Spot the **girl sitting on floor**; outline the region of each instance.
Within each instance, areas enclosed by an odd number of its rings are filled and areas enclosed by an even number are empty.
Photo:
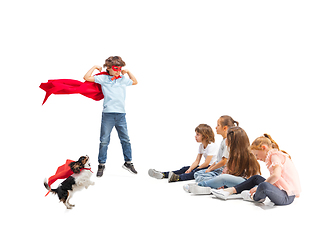
[[[198,154],[196,159],[192,165],[183,167],[179,170],[167,172],[161,172],[154,169],[149,169],[148,174],[152,177],[158,179],[168,178],[168,182],[185,181],[194,179],[194,173],[201,170],[206,169],[218,158],[216,156],[218,148],[215,143],[214,133],[212,129],[209,125],[205,124],[200,124],[195,130],[196,134],[195,138],[196,142],[200,143]],[[201,160],[202,156],[204,156],[205,160],[203,164],[199,165]]]
[[[209,180],[199,182],[198,184],[194,184],[189,186],[190,192],[196,194],[211,194],[211,189],[214,188],[227,187],[231,187],[243,182],[248,178],[252,176],[260,173],[260,166],[257,160],[254,156],[249,149],[250,144],[249,139],[245,131],[241,127],[236,126],[229,128],[227,135],[227,139],[226,139],[229,151],[229,156],[226,171],[222,174]]]
[[[298,173],[289,155],[284,151],[279,150],[278,144],[267,134],[256,139],[252,144],[250,148],[252,153],[256,156],[257,159],[265,162],[267,167],[270,172],[270,176],[266,179],[261,176],[257,175],[238,185],[224,190],[212,190],[212,193],[216,196],[223,199],[228,199],[232,194],[241,193],[241,196],[244,200],[262,202],[268,197],[275,205],[289,205],[294,201],[295,197],[299,197],[301,189]]]
[[[223,138],[222,143],[221,141],[220,147],[217,154],[217,159],[208,169],[199,171],[194,174],[195,180],[197,182],[206,181],[204,180],[209,180],[223,173],[224,168],[226,165],[228,156],[228,152],[227,147],[225,142],[227,137],[227,132],[229,128],[235,126],[239,126],[238,122],[232,119],[233,118],[227,115],[223,115],[225,116],[222,116],[217,120],[216,133],[222,136]]]

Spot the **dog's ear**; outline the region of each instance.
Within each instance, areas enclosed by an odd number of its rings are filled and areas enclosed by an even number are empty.
[[[69,164],[69,165],[71,169],[74,173],[80,173],[81,167],[81,162],[80,164],[77,160],[77,162],[73,162]]]
[[[80,161],[82,165],[83,163],[83,167],[85,165],[88,160],[88,157],[84,156],[81,156],[78,161],[79,163]]]

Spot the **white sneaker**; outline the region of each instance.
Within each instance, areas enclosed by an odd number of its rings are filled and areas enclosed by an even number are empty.
[[[184,191],[188,193],[192,193],[190,191],[190,186],[195,185],[197,184],[195,183],[190,183],[192,184],[187,184],[183,186]]]
[[[157,179],[163,179],[164,175],[160,172],[154,169],[149,169],[148,172],[149,176]]]
[[[218,189],[212,189],[210,190],[212,194],[216,196],[218,198],[225,200],[229,199],[227,198],[231,195],[228,191],[224,191],[223,189],[216,190]]]
[[[248,201],[255,202],[253,199],[253,194],[251,197],[250,190],[245,190],[241,192],[241,196],[243,197],[243,200]],[[262,203],[266,200],[264,199],[262,199],[256,202]]]
[[[189,188],[190,193],[196,194],[199,195],[207,195],[211,194],[211,188],[209,187],[204,187],[197,185],[199,184],[193,184],[195,185],[190,185]]]
[[[248,201],[254,202],[252,201],[254,201],[251,197],[250,190],[245,190],[241,192],[241,196],[243,197],[243,200]]]

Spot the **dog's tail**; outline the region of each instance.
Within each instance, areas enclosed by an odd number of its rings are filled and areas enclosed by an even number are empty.
[[[44,196],[46,196],[51,192],[54,194],[58,193],[57,192],[57,190],[55,189],[51,189],[49,185],[48,184],[47,179],[44,180],[44,185],[45,187],[48,191],[46,195]]]

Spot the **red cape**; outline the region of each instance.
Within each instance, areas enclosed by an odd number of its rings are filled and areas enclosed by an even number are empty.
[[[67,178],[73,174],[73,172],[70,167],[69,164],[76,161],[67,159],[65,164],[62,165],[58,167],[56,172],[53,176],[49,177],[48,181],[48,185],[51,186],[55,181],[59,179],[63,179]]]
[[[45,103],[51,94],[78,94],[78,93],[83,95],[94,100],[98,101],[104,98],[100,84],[98,84],[94,82],[87,82],[89,81],[82,82],[77,80],[69,79],[53,79],[55,80],[50,80],[49,79],[47,83],[42,83],[40,84],[40,88],[47,92],[46,93],[42,106]],[[108,75],[108,73],[106,72],[102,72],[97,74],[95,75]]]

